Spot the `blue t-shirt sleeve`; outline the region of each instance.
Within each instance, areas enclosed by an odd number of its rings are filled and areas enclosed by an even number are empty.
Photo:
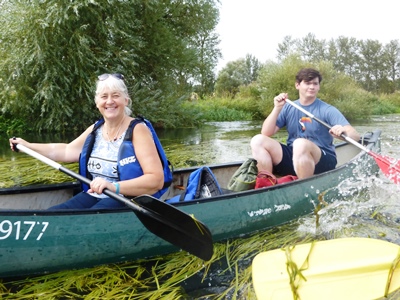
[[[350,124],[346,118],[343,115],[336,107],[329,105],[327,109],[327,114],[326,114],[329,125],[333,126],[338,125],[345,126]]]

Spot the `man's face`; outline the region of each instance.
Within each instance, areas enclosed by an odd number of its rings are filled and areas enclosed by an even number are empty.
[[[297,83],[295,85],[297,90],[299,90],[300,99],[301,98],[309,99],[313,98],[317,98],[316,97],[320,89],[319,77],[315,78],[310,81],[305,82],[304,80],[299,83],[295,82]]]

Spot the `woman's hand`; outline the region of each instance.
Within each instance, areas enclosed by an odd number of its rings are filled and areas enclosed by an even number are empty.
[[[115,186],[110,182],[107,181],[101,178],[96,178],[90,183],[90,187],[88,191],[86,192],[91,193],[103,194],[104,189],[108,189],[112,191],[116,190],[115,189]]]
[[[29,148],[27,145],[29,144],[28,142],[20,138],[12,137],[14,138],[10,138],[9,141],[10,147],[12,151],[18,151],[17,147],[16,149],[16,144],[20,144],[25,146]]]

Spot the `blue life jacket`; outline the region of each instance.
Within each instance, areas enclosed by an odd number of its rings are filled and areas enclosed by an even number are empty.
[[[172,182],[173,176],[173,168],[171,164],[168,160],[156,133],[150,121],[141,117],[136,117],[130,124],[125,135],[124,141],[122,143],[119,150],[118,155],[117,170],[119,181],[136,178],[143,175],[143,171],[138,161],[137,162],[135,151],[132,142],[133,131],[135,126],[139,123],[145,123],[151,132],[163,167],[164,175],[164,184],[161,190],[152,195],[157,198],[159,198],[165,193]],[[96,122],[92,131],[87,138],[85,142],[80,156],[79,165],[79,173],[87,178],[92,179],[91,175],[87,169],[87,164],[95,142],[96,130],[104,123],[104,119],[101,119]],[[89,189],[88,185],[82,183],[82,188],[85,192]]]
[[[223,193],[220,186],[217,181],[215,176],[209,167],[204,166],[192,172],[189,176],[186,189],[181,195],[178,195],[165,201],[168,203],[174,203],[184,201],[191,201],[203,198],[207,198],[222,195]]]

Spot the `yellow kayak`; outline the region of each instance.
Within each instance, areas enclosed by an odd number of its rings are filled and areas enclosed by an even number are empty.
[[[395,244],[381,240],[365,238],[342,238],[299,245],[282,249],[278,249],[258,254],[253,260],[252,267],[253,286],[258,300],[275,299],[279,300],[292,299],[308,300],[313,299],[357,300],[376,299],[384,296],[394,291],[400,287],[399,246]]]

